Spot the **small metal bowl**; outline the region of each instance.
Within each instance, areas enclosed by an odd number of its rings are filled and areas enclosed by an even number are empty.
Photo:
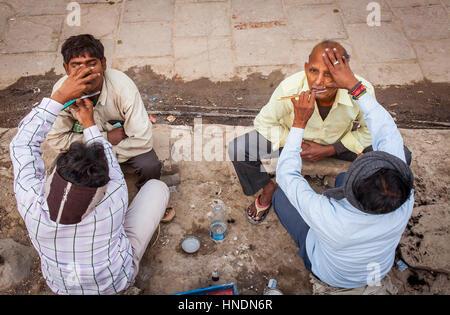
[[[197,252],[200,247],[200,241],[197,237],[193,236],[186,236],[182,242],[181,246],[183,250],[187,253],[191,254]]]

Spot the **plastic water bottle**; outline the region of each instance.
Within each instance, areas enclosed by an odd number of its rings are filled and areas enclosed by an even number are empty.
[[[224,211],[221,205],[215,205],[214,207],[213,214],[211,219],[210,228],[210,235],[212,239],[216,242],[221,242],[225,239],[227,227],[227,223],[226,223]]]
[[[279,290],[276,288],[277,282],[275,279],[270,279],[267,287],[265,289],[264,287],[263,295],[283,295],[283,293]]]

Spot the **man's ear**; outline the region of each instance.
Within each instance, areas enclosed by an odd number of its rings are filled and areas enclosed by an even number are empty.
[[[63,66],[67,75],[71,74],[69,72],[69,66],[65,63],[63,63]]]
[[[308,69],[308,62],[306,62],[304,63],[304,67],[305,73],[306,73]]]
[[[101,61],[103,70],[104,72],[107,68],[106,57],[103,57]]]

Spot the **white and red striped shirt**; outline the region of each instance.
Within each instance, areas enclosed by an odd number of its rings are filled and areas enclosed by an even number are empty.
[[[44,196],[45,184],[44,163],[41,157],[42,152],[40,147],[63,105],[45,97],[39,106],[33,109],[19,124],[18,132],[10,144],[10,154],[14,169],[14,189],[19,211],[27,227],[32,243],[40,255],[42,272],[50,288],[57,294],[114,294],[127,288],[132,283],[134,270],[132,247],[125,233],[123,224],[128,206],[128,192],[122,171],[112,151],[112,146],[101,134],[97,126],[93,126],[83,131],[86,143],[100,142],[104,147],[106,156],[108,160],[110,181],[108,182],[105,196],[97,205],[93,211],[77,224],[69,225],[58,224],[51,220],[47,201]]]

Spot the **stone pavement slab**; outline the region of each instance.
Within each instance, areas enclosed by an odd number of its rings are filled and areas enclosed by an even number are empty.
[[[325,6],[305,8],[301,7],[296,7],[290,8],[287,12],[288,20],[292,30],[292,39],[301,40],[323,40],[328,38],[337,39],[341,39],[348,38],[341,19],[337,7],[333,5],[334,6]]]
[[[14,12],[13,8],[9,5],[5,3],[0,3],[0,42],[3,41],[7,31],[8,26],[8,22],[11,17],[13,17],[14,13]]]
[[[211,74],[208,60],[209,59],[208,52],[208,41],[207,37],[183,37],[183,38],[174,38],[174,46],[175,68],[177,73],[183,77],[210,77]]]
[[[351,25],[347,25],[350,40],[353,44],[358,58],[364,63],[370,63],[389,62],[417,58],[410,44],[403,34],[399,26],[393,23],[383,23],[378,27],[371,27],[365,24]]]
[[[285,19],[284,15],[283,8],[281,0],[268,1],[264,0],[232,0],[231,4],[232,8],[232,14],[233,22],[262,22],[279,21]]]
[[[150,23],[130,24],[123,24],[118,35],[118,40],[116,48],[116,56],[119,58],[143,56],[141,57],[158,57],[172,54],[171,40],[172,36],[172,27],[169,23],[154,22]],[[152,34],[152,36],[143,36],[143,34]]]
[[[411,7],[395,9],[396,14],[400,19],[407,37],[412,40],[444,39],[450,37],[450,22],[448,12],[442,9],[442,5],[435,5],[437,6],[419,7]]]
[[[285,26],[276,26],[272,27],[267,27],[238,29],[234,28],[233,33],[235,42],[236,64],[238,66],[282,65],[294,63],[293,45],[290,39],[289,29]]]
[[[0,82],[5,86],[12,84],[19,78],[23,76],[40,75],[44,74],[52,69],[56,58],[56,53],[50,54],[35,54],[31,55],[27,54],[0,55]]]
[[[430,80],[438,82],[450,82],[450,66],[449,57],[450,39],[445,39],[441,40],[431,40],[419,42],[414,42],[413,46],[417,54],[418,59],[425,77]]]
[[[174,14],[174,0],[154,0],[150,1],[146,0],[130,0],[125,3],[125,6],[123,20],[124,23],[135,22],[149,22],[172,21]]]
[[[115,37],[115,33],[119,25],[119,20],[121,9],[118,4],[113,5],[107,4],[98,4],[94,6],[90,5],[81,5],[81,17],[80,26],[70,26],[66,23],[64,23],[62,38],[65,39],[74,35],[90,33],[97,38],[106,38],[111,39]]]
[[[285,5],[288,6],[307,5],[328,4],[333,4],[336,2],[333,0],[284,0]]]
[[[63,21],[63,16],[52,17],[46,16],[44,17],[21,17],[9,22],[9,30],[5,41],[6,47],[4,52],[8,53],[45,52],[55,52],[57,47],[61,28]]]
[[[64,15],[69,11],[66,11],[68,3],[72,1],[56,0],[34,1],[27,1],[21,0],[23,1],[18,1],[21,5],[17,15],[22,16],[31,16],[54,15]]]
[[[376,82],[382,85],[401,85],[407,83],[412,83],[420,81],[424,78],[422,74],[421,67],[417,63],[411,62],[405,62],[403,63],[387,63],[365,64],[364,67],[364,71],[367,76],[366,79],[370,82]]]
[[[390,4],[390,6],[394,8],[403,7],[419,6],[436,5],[440,4],[440,0],[413,0],[415,1],[407,0],[388,0]]]
[[[225,81],[237,77],[245,78],[253,72],[269,73],[280,70],[284,75],[290,75],[301,69],[313,46],[324,39],[331,39],[342,43],[351,53],[353,70],[376,85],[405,84],[425,78],[434,82],[448,82],[448,60],[441,50],[448,49],[449,31],[449,0],[376,0],[381,6],[381,26],[367,26],[368,6],[369,0],[121,0],[80,0],[81,26],[68,26],[67,16],[73,12],[67,10],[68,0],[0,0],[0,58],[5,73],[0,74],[0,89],[5,87],[18,79],[22,73],[41,74],[42,64],[48,64],[48,54],[58,54],[57,58],[47,71],[54,68],[57,73],[62,73],[60,49],[67,36],[84,33],[91,33],[104,42],[108,64],[124,71],[133,66],[149,66],[157,73],[169,77],[179,75],[183,80],[188,81],[206,77],[214,81]],[[29,57],[34,61],[45,55],[40,66],[33,66],[26,70],[13,69],[17,60]]]
[[[232,43],[231,38],[227,37],[214,37],[208,39],[209,62],[211,73],[211,78],[219,81],[220,80],[227,77],[230,78],[234,76],[234,69],[233,56]]]
[[[219,3],[181,3],[176,5],[176,11],[175,32],[174,36],[178,37],[187,36],[225,36],[230,35],[230,22],[227,3],[217,2]]]

